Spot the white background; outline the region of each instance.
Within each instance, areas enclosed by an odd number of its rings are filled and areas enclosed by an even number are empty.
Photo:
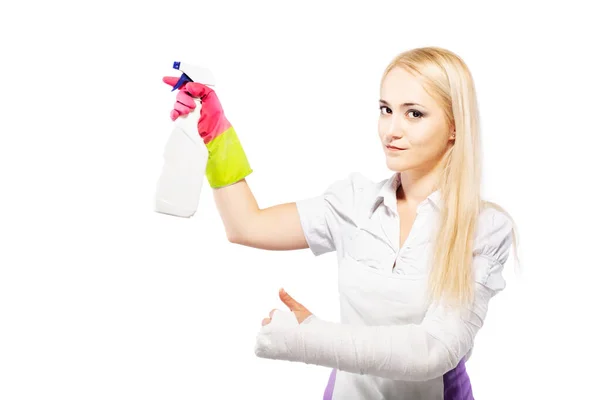
[[[494,299],[468,367],[477,399],[590,398],[597,395],[598,363],[597,329],[599,268],[598,153],[599,68],[596,18],[585,2],[568,1],[551,7],[545,2],[372,2],[353,7],[346,2],[119,1],[81,2],[4,2],[0,9],[1,46],[0,243],[0,399],[308,399],[321,399],[330,372],[327,368],[260,359],[253,354],[254,339],[263,317],[280,304],[276,292],[281,286],[323,319],[338,320],[335,254],[315,258],[309,251],[269,252],[229,244],[207,184],[196,217],[182,220],[153,212],[154,188],[162,167],[162,152],[172,126],[168,116],[175,96],[160,78],[177,74],[171,67],[174,60],[208,65],[217,76],[217,91],[227,116],[238,132],[255,172],[247,179],[261,207],[320,194],[329,184],[355,170],[377,180],[389,176],[376,136],[378,86],[382,71],[395,54],[414,47],[433,45],[448,48],[463,57],[475,77],[481,110],[484,152],[484,196],[506,207],[518,223],[524,276],[515,276],[512,261],[506,265],[507,290]]]

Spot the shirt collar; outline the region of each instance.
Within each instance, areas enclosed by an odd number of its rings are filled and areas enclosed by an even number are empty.
[[[370,218],[375,211],[382,203],[390,209],[395,214],[397,214],[397,204],[396,193],[398,188],[401,184],[401,177],[400,173],[394,173],[391,177],[387,179],[377,193],[371,205],[369,216]],[[424,205],[429,203],[439,209],[441,204],[441,192],[437,189],[427,197],[423,202],[419,204],[417,212]]]

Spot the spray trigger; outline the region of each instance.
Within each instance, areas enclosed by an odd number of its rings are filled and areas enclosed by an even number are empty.
[[[173,87],[172,92],[178,89],[186,83],[189,82],[193,82],[191,78],[184,73],[182,73],[182,74],[175,86]]]

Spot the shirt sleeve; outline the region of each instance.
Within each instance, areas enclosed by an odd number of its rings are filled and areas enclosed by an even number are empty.
[[[265,332],[259,335],[256,350],[258,357],[282,359],[324,366],[354,373],[365,374],[398,380],[421,381],[436,378],[453,369],[472,347],[477,333],[482,326],[487,312],[489,300],[505,286],[501,271],[510,251],[512,225],[508,217],[495,212],[491,213],[486,212],[480,225],[474,249],[475,298],[470,306],[460,309],[453,309],[441,305],[431,306],[420,324],[381,326],[365,326],[335,323],[322,320],[314,316],[295,326],[271,324],[265,325]]]
[[[315,256],[330,252],[336,250],[343,222],[351,218],[351,206],[354,200],[355,192],[356,174],[351,174],[344,179],[339,180],[330,185],[321,195],[301,200],[296,202],[297,207],[303,231],[309,247]]]

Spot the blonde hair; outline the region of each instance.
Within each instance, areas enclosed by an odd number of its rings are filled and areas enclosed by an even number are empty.
[[[512,220],[509,214],[499,205],[481,199],[480,190],[481,175],[480,126],[477,99],[472,76],[468,68],[462,59],[451,51],[437,47],[423,47],[410,50],[397,55],[385,69],[381,83],[392,69],[399,67],[419,78],[426,92],[434,98],[443,109],[448,126],[454,125],[456,133],[454,144],[446,153],[442,162],[443,167],[438,186],[444,206],[440,209],[440,224],[436,235],[429,286],[431,299],[435,301],[446,299],[449,303],[465,305],[474,299],[474,281],[472,272],[473,246],[479,214],[484,207],[492,207],[504,213]],[[513,242],[515,259],[518,264],[516,226],[513,221]]]

